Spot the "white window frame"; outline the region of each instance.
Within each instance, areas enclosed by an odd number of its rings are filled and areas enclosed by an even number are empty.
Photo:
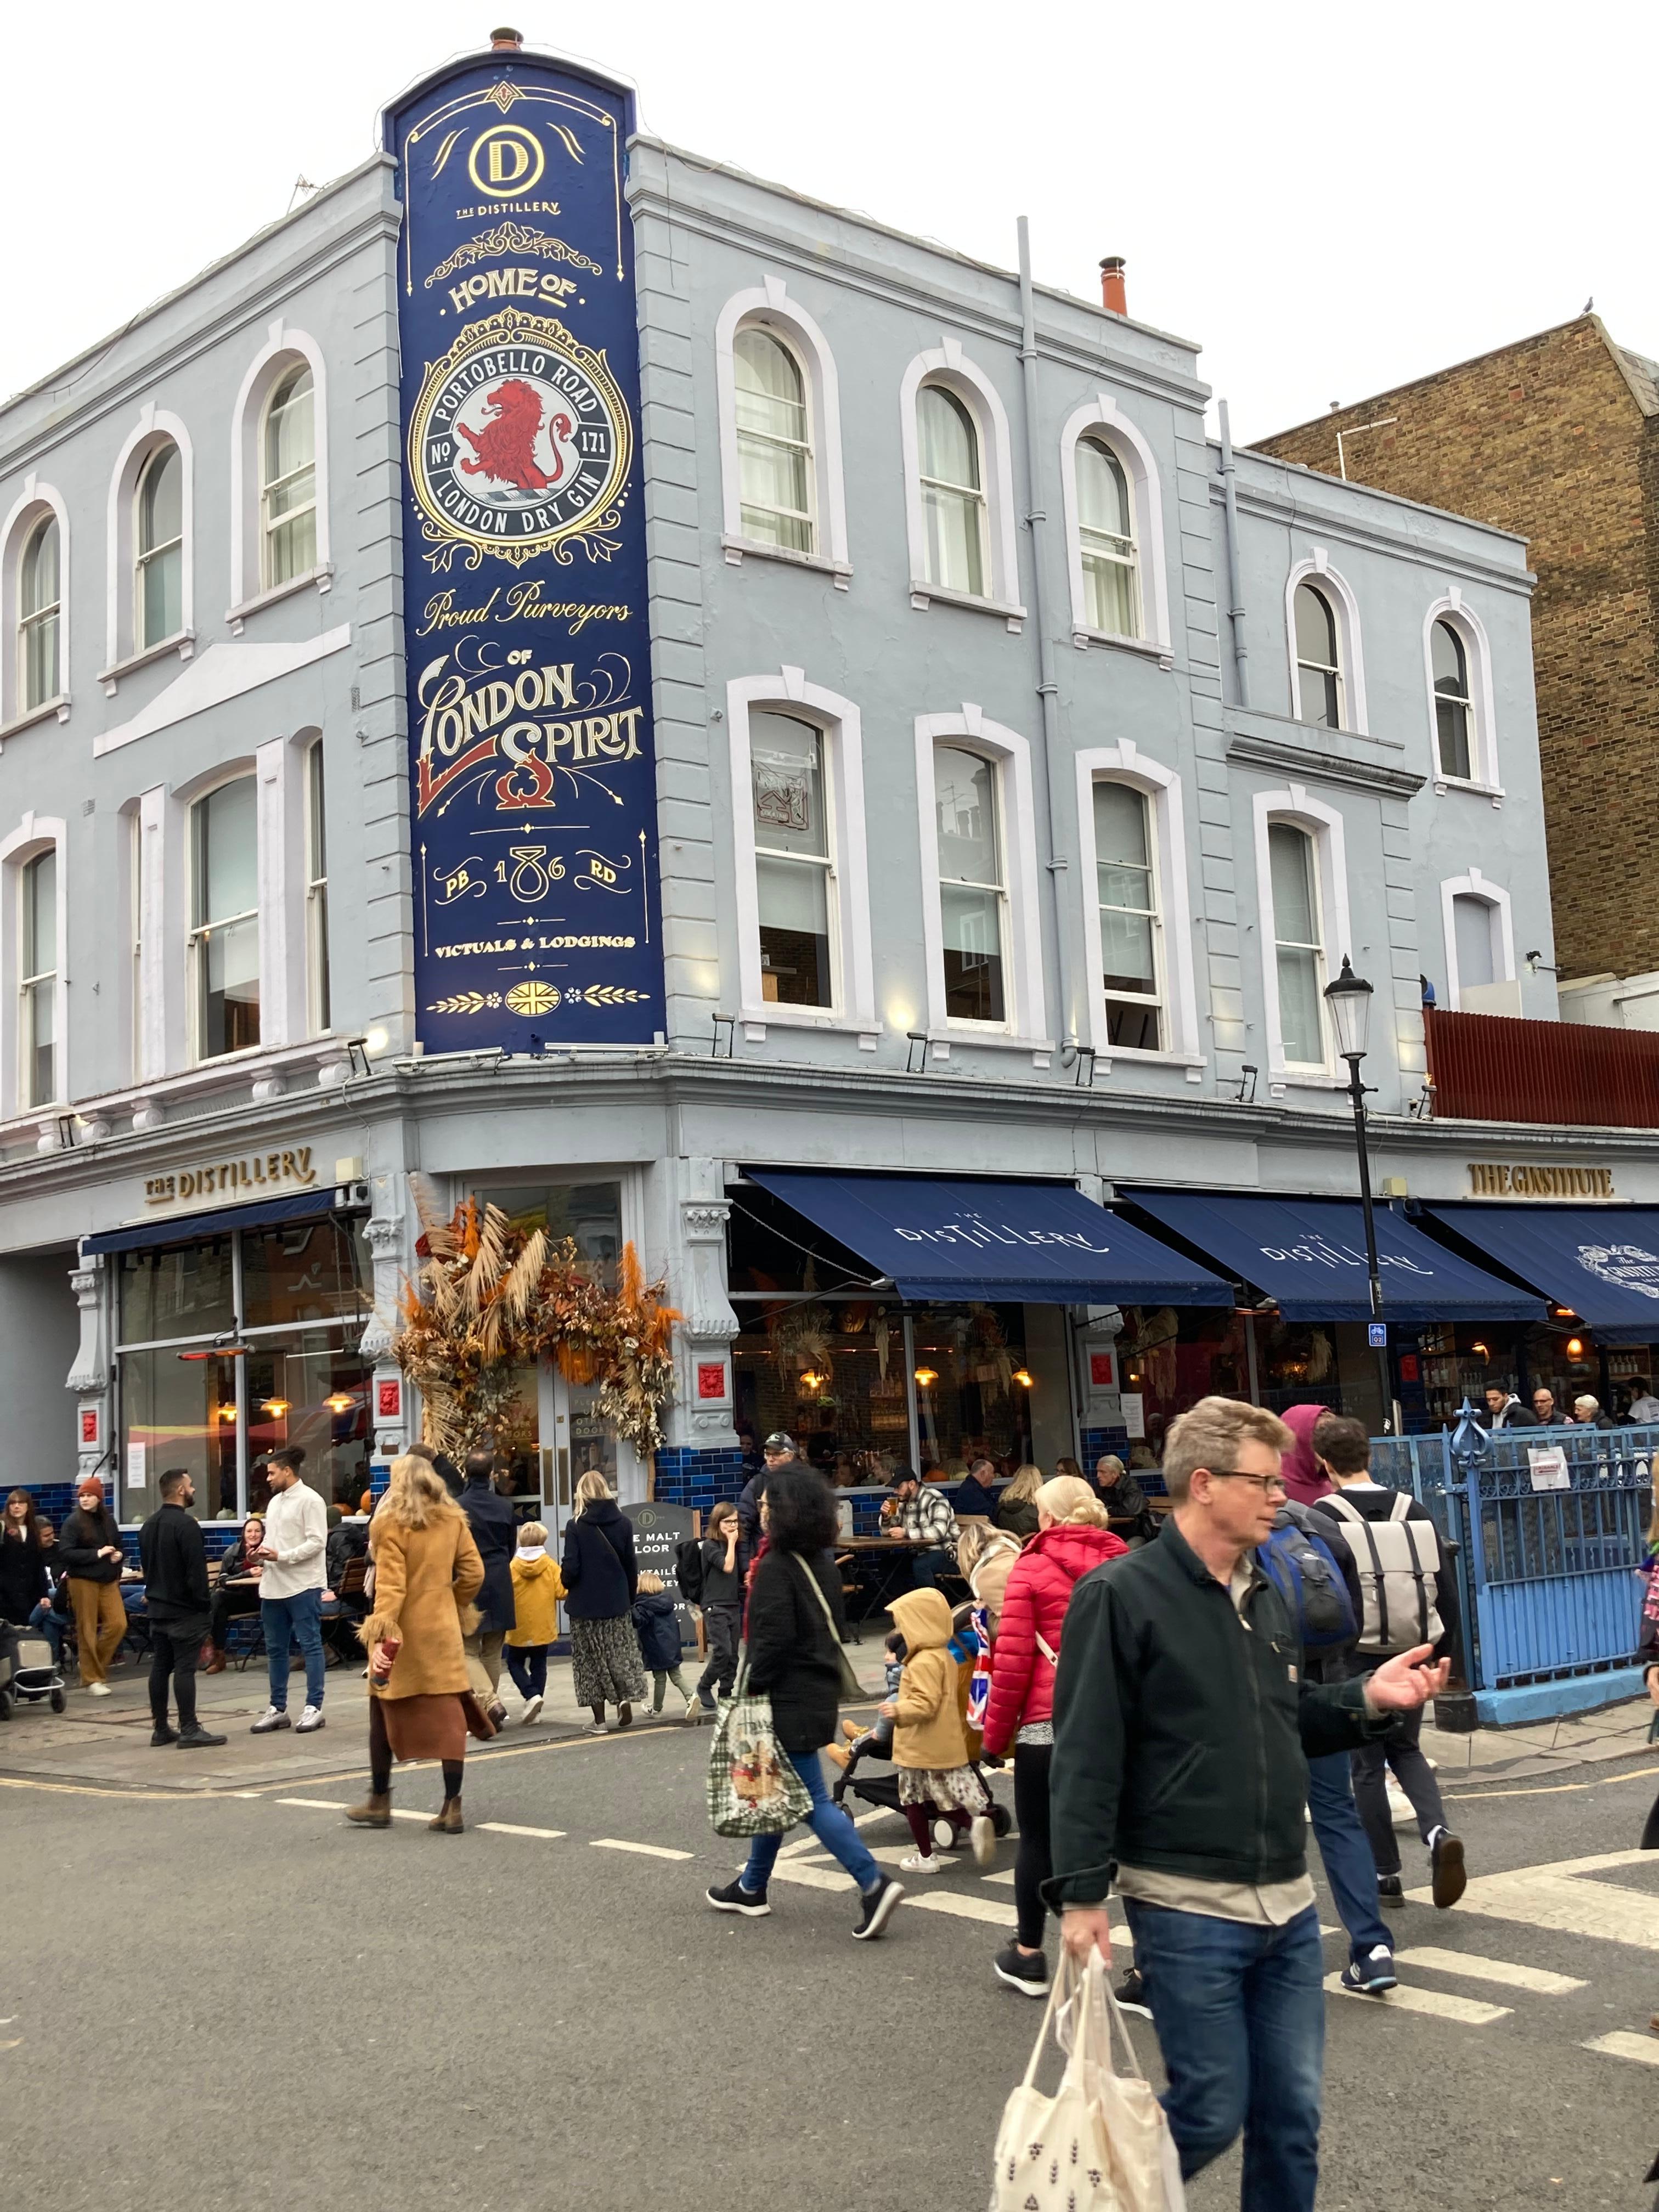
[[[1491,649],[1487,633],[1476,611],[1467,604],[1458,586],[1454,585],[1426,611],[1423,630],[1423,647],[1429,731],[1431,781],[1437,795],[1451,790],[1467,790],[1493,797],[1504,796],[1498,766]],[[1439,759],[1431,643],[1436,623],[1443,621],[1457,633],[1463,646],[1468,670],[1471,728],[1472,775],[1466,780],[1443,774]]]
[[[1159,472],[1152,445],[1110,394],[1102,391],[1075,410],[1065,422],[1060,439],[1060,465],[1073,638],[1081,646],[1097,642],[1129,646],[1168,659],[1172,654]],[[1076,480],[1077,447],[1087,435],[1109,447],[1127,474],[1130,492],[1139,577],[1142,635],[1129,637],[1098,630],[1089,624],[1082,560],[1081,525]]]
[[[3,608],[3,621],[0,623],[0,732],[23,726],[55,714],[59,721],[67,721],[70,701],[70,665],[71,604],[70,559],[70,542],[68,507],[60,493],[30,474],[0,528],[0,608]],[[21,557],[34,530],[49,514],[56,520],[59,534],[60,587],[58,617],[58,690],[52,697],[27,709],[23,705],[23,668],[21,647]]]
[[[716,324],[715,343],[722,486],[723,544],[728,562],[738,566],[746,555],[829,570],[843,590],[851,574],[843,477],[837,372],[833,354],[817,323],[799,302],[789,298],[784,280],[769,272],[761,287],[739,291],[726,301]],[[735,339],[741,327],[758,326],[787,347],[801,372],[807,412],[814,487],[815,550],[807,555],[748,538],[743,532],[740,464],[736,422]]]
[[[169,969],[168,891],[176,896],[180,877],[174,854],[169,852],[169,795],[164,784],[141,793],[131,809],[133,842],[130,855],[129,908],[135,935],[131,962],[136,1000],[131,1011],[132,1076],[135,1084],[160,1079],[169,1072],[170,1024],[176,1020],[180,1000]]]
[[[1344,708],[1343,732],[1364,735],[1368,730],[1363,652],[1358,601],[1345,578],[1330,565],[1326,548],[1314,545],[1307,557],[1291,568],[1285,589],[1285,612],[1291,720],[1302,720],[1301,688],[1295,625],[1295,599],[1297,587],[1305,580],[1322,588],[1334,612],[1338,637],[1339,663]]]
[[[304,744],[301,756],[301,839],[303,862],[307,1034],[317,1036],[331,1033],[333,991],[329,925],[329,875],[327,801],[328,785],[322,737],[318,733]],[[318,850],[319,827],[321,851]]]
[[[193,448],[185,426],[176,416],[148,403],[118,453],[110,481],[106,521],[106,663],[100,676],[106,694],[113,696],[124,672],[174,650],[181,659],[191,658],[194,647]],[[136,619],[137,554],[137,493],[140,476],[155,449],[169,441],[178,446],[181,460],[181,555],[180,628],[168,637],[147,647],[138,644]]]
[[[1325,984],[1339,974],[1342,957],[1352,952],[1346,875],[1346,826],[1341,812],[1310,795],[1302,785],[1293,784],[1278,790],[1257,792],[1253,797],[1254,842],[1257,884],[1261,980],[1267,1041],[1268,1078],[1271,1085],[1334,1086],[1340,1079],[1334,1073],[1334,1042],[1328,1018],[1322,1007],[1322,1031],[1326,1050],[1323,1062],[1285,1062],[1277,974],[1277,935],[1273,909],[1268,839],[1269,826],[1279,822],[1298,829],[1312,837]]]
[[[977,703],[965,702],[957,710],[915,717],[917,805],[929,1035],[1045,1053],[1054,1050],[1052,1041],[1042,1035],[1047,1006],[1042,958],[1039,889],[1030,743],[1023,735],[985,717]],[[977,754],[995,766],[1006,903],[1008,949],[1005,1020],[996,1024],[953,1020],[946,1013],[936,814],[935,748],[944,743]]]
[[[1022,627],[1027,611],[1021,602],[1009,423],[1003,401],[989,377],[964,354],[960,341],[946,333],[939,348],[918,355],[905,369],[900,390],[902,447],[912,605],[923,610],[933,600],[998,615],[1013,629]],[[926,526],[921,481],[917,402],[923,384],[936,384],[949,391],[967,410],[979,435],[987,524],[988,589],[984,596],[960,592],[928,581]]]
[[[775,673],[733,679],[726,686],[738,950],[738,1012],[747,1034],[761,1042],[770,1026],[857,1031],[873,1043],[881,1028],[875,1012],[874,969],[869,908],[860,714],[854,702],[808,682],[802,668],[786,666]],[[823,734],[823,780],[830,810],[829,845],[834,996],[830,1007],[817,1008],[771,1002],[763,996],[752,794],[750,716],[754,710],[774,712],[816,725]]]
[[[60,854],[57,846],[46,846],[14,866],[12,889],[17,902],[17,1079],[20,1103],[30,1111],[46,1111],[61,1103],[62,1032],[59,1019],[62,1001],[58,984],[63,964],[62,922],[64,902],[59,896]],[[50,968],[38,969],[28,964],[24,909],[29,874],[50,856],[54,861],[52,909],[53,959]],[[49,985],[52,1014],[53,1090],[46,1100],[24,1099],[28,1086],[27,1066],[33,1044],[33,1005]]]
[[[1142,753],[1131,739],[1115,747],[1085,750],[1076,757],[1079,878],[1085,893],[1084,940],[1091,981],[1087,1001],[1089,1036],[1103,1073],[1119,1058],[1139,1063],[1185,1066],[1194,1080],[1205,1064],[1200,1045],[1182,779],[1178,774]],[[1151,811],[1155,882],[1159,905],[1158,939],[1167,1043],[1157,1053],[1110,1044],[1106,998],[1100,980],[1103,966],[1097,886],[1097,855],[1094,828],[1093,789],[1101,781],[1116,781],[1143,793]]]
[[[1498,956],[1494,964],[1503,971],[1494,976],[1495,982],[1511,983],[1517,980],[1510,895],[1507,890],[1485,878],[1477,867],[1463,876],[1443,880],[1440,887],[1449,1009],[1455,1012],[1461,1007],[1462,984],[1459,971],[1456,944],[1455,902],[1459,896],[1474,898],[1494,910],[1498,926],[1494,942]]]
[[[237,635],[248,611],[311,586],[326,592],[332,576],[329,524],[329,485],[327,382],[323,350],[310,334],[278,320],[269,325],[266,342],[246,370],[232,411],[230,451],[229,624]],[[263,440],[269,400],[288,369],[302,362],[310,368],[313,389],[316,547],[313,568],[267,591],[263,583]]]
[[[0,844],[0,895],[4,896],[0,929],[0,1113],[6,1120],[54,1117],[73,1097],[70,1061],[67,836],[64,819],[27,812]],[[28,862],[49,850],[56,853],[57,961],[54,1008],[58,1098],[39,1107],[23,1102],[21,1078],[21,872]]]

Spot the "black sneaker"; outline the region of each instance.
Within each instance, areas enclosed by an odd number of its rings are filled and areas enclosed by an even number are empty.
[[[1399,1905],[1404,1902],[1403,1885],[1401,1874],[1378,1875],[1377,1879],[1379,1901],[1385,1905]]]
[[[1050,1987],[1047,1960],[1040,1951],[1034,1954],[1024,1953],[1012,1942],[993,1961],[994,1971],[1000,1982],[1035,1999],[1046,1996]]]
[[[228,1740],[225,1736],[211,1733],[200,1724],[182,1732],[177,1737],[178,1747],[183,1748],[215,1747],[223,1746]]]
[[[726,1886],[711,1886],[706,1892],[707,1899],[715,1909],[752,1917],[766,1917],[770,1910],[765,1891],[751,1892],[744,1888],[739,1877]]]
[[[161,1747],[172,1745],[179,1741],[178,1734],[168,1725],[162,1723],[153,1728],[150,1743],[152,1747]]]
[[[1445,1910],[1455,1905],[1465,1893],[1467,1881],[1462,1840],[1442,1826],[1432,1831],[1430,1841],[1431,1862],[1431,1892],[1434,1905]]]
[[[1114,1991],[1114,1996],[1120,2008],[1150,2021],[1152,2015],[1146,1996],[1144,1978],[1139,1970],[1131,1966]]]
[[[882,1935],[903,1893],[902,1886],[890,1878],[884,1878],[877,1887],[863,1894],[860,1915],[854,1931],[854,1940],[874,1940]]]
[[[1385,1946],[1378,1945],[1364,1954],[1352,1957],[1342,1971],[1340,1979],[1342,1989],[1354,1993],[1379,1995],[1397,1986],[1393,1954]]]

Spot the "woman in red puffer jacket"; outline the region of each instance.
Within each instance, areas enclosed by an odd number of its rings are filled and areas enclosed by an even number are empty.
[[[1073,1590],[1080,1577],[1129,1550],[1106,1526],[1107,1513],[1085,1480],[1066,1475],[1045,1483],[1035,1495],[1040,1526],[1009,1574],[992,1656],[992,1680],[983,1735],[986,1753],[1002,1756],[1012,1743],[1015,1809],[1019,1837],[1015,1872],[1018,1937],[994,1961],[1000,1980],[1035,1997],[1047,1995],[1048,1970],[1042,1946],[1045,1909],[1040,1888],[1050,1874],[1048,1785],[1053,1743],[1053,1695],[1060,1635]]]

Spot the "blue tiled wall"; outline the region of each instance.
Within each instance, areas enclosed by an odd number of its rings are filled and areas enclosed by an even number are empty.
[[[61,1530],[64,1520],[75,1510],[76,1496],[74,1485],[64,1483],[36,1484],[25,1483],[15,1486],[28,1490],[35,1500],[37,1510],[51,1521],[55,1530]],[[218,1559],[240,1535],[240,1523],[234,1521],[205,1521],[201,1523],[207,1557],[210,1564]],[[136,1566],[138,1563],[137,1525],[122,1528],[122,1543],[128,1564]]]
[[[1095,1463],[1102,1455],[1115,1454],[1127,1464],[1130,1447],[1126,1430],[1106,1428],[1084,1429],[1080,1433],[1080,1456],[1083,1464],[1092,1476]],[[1134,1479],[1145,1495],[1164,1495],[1165,1486],[1156,1468],[1133,1469]]]
[[[750,1471],[738,1448],[704,1451],[688,1447],[664,1448],[656,1452],[654,1495],[658,1500],[705,1511],[721,1499],[735,1500],[749,1479]]]

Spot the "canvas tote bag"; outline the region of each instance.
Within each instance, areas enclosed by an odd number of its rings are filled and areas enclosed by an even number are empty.
[[[769,1696],[749,1693],[747,1650],[741,1659],[732,1698],[721,1705],[710,1748],[706,1787],[709,1816],[715,1833],[737,1838],[784,1832],[805,1817],[811,1807],[811,1793],[776,1740]]]

